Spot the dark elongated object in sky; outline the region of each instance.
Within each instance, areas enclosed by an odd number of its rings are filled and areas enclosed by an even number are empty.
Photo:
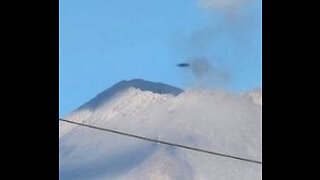
[[[186,63],[181,63],[176,65],[179,67],[187,67],[191,65],[187,63]]]

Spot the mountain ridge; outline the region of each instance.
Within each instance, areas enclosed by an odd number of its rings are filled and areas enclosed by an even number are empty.
[[[158,82],[153,82],[137,78],[137,79],[128,80],[123,80],[115,84],[109,88],[108,88],[100,93],[95,97],[79,107],[76,110],[88,109],[93,110],[97,108],[100,105],[104,103],[125,91],[129,89],[130,88],[134,88],[139,89],[142,91],[148,91],[159,94],[171,94],[174,96],[176,96],[185,91],[181,89],[173,86]]]

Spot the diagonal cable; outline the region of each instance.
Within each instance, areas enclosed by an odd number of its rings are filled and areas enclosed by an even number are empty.
[[[146,137],[141,136],[127,133],[109,129],[104,128],[86,124],[81,123],[68,120],[59,118],[59,120],[67,123],[74,124],[85,127],[94,129],[108,132],[116,134],[122,135],[139,139],[147,141],[154,142],[167,145],[181,148],[209,154],[224,157],[239,160],[253,163],[260,164],[262,165],[262,161],[260,161],[244,158],[217,152],[207,150],[193,147],[179,144],[153,139]]]

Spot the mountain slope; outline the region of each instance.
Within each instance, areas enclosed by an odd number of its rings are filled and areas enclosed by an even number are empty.
[[[261,90],[257,90],[239,94],[232,94],[216,91],[192,90],[183,91],[177,88],[161,84],[157,84],[141,80],[122,81],[102,93],[66,117],[71,120],[157,139],[178,143],[228,154],[262,161],[261,120]],[[250,179],[261,179],[261,165],[220,157],[212,156],[196,152],[175,148],[99,131],[60,122],[59,142],[60,156],[60,179]]]

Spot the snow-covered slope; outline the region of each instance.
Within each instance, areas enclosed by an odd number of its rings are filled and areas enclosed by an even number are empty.
[[[131,81],[123,81],[105,91],[64,118],[80,122],[166,141],[173,142],[256,160],[262,161],[262,144],[261,123],[262,95],[261,90],[254,90],[246,93],[232,94],[220,91],[198,90],[189,90],[183,91],[168,85],[136,79]],[[191,151],[148,142],[128,137],[117,135],[60,122],[59,126],[60,150],[60,179],[197,179],[212,179],[227,180],[236,179],[240,180],[261,179],[262,165],[221,157]]]

